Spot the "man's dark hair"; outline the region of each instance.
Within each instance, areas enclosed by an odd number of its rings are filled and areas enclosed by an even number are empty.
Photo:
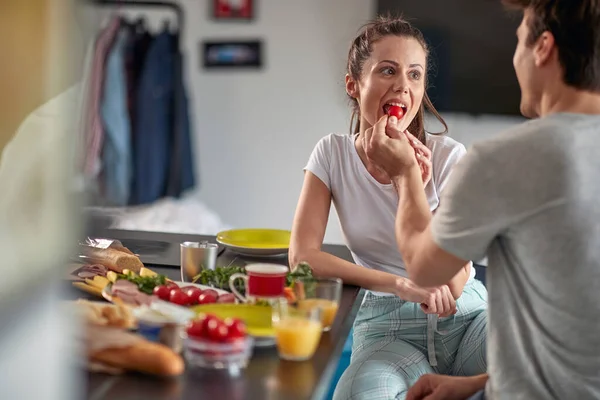
[[[554,37],[558,52],[559,61],[564,71],[563,77],[566,84],[581,90],[600,92],[600,0],[502,0],[507,7],[523,11],[527,9],[531,10],[531,18],[528,23],[529,35],[526,42],[528,46],[533,45],[545,31],[550,32]]]

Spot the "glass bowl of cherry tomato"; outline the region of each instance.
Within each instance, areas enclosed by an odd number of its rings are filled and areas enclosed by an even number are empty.
[[[189,322],[186,328],[183,340],[183,348],[184,356],[190,365],[207,368],[220,369],[245,368],[252,354],[253,344],[253,338],[247,334],[245,323],[241,320],[229,318],[221,319],[213,315],[205,314]]]

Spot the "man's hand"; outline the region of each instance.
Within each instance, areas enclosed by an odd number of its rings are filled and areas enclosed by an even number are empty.
[[[401,132],[397,129],[397,125],[398,121],[396,117],[384,115],[372,128],[365,131],[364,145],[367,156],[371,161],[388,175],[392,179],[402,174],[406,170],[412,167],[418,166],[414,148],[411,145],[406,135]]]
[[[487,379],[487,375],[482,375],[471,377],[457,377],[442,375],[427,374],[421,377],[409,390],[407,394],[406,400],[465,400],[479,391],[484,389]]]

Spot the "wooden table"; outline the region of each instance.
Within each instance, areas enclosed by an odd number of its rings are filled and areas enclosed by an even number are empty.
[[[205,399],[218,400],[251,399],[322,399],[327,392],[341,353],[365,293],[359,287],[344,285],[338,314],[330,332],[324,334],[315,355],[310,360],[303,362],[292,362],[279,359],[275,348],[255,348],[250,364],[236,376],[224,371],[187,368],[183,376],[173,379],[164,379],[138,374],[129,374],[118,376],[90,373],[87,391],[90,400],[113,399],[127,400],[132,399],[162,400],[173,399]],[[180,280],[179,261],[179,243],[186,241],[215,241],[215,236],[204,236],[116,230],[97,231],[95,237],[117,238],[133,251],[139,254],[146,265],[169,278]],[[232,265],[245,265],[250,262],[264,261],[287,264],[287,257],[271,258],[253,258],[243,257],[229,251],[224,251],[217,260],[217,266]],[[324,245],[323,250],[347,260],[352,259],[346,246]],[[72,288],[71,297],[86,297],[86,295]]]

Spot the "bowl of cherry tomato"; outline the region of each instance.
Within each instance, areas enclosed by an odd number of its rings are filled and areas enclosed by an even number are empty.
[[[247,334],[246,326],[244,322],[238,319],[230,318],[221,319],[215,315],[207,314],[202,314],[189,322],[185,330],[183,341],[183,353],[188,363],[193,366],[216,369],[245,368],[252,354],[253,338]]]

